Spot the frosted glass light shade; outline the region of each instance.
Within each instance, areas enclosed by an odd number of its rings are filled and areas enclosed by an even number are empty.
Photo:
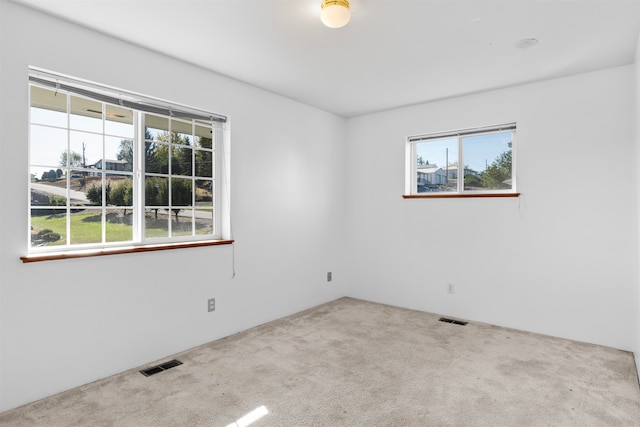
[[[340,28],[346,25],[350,19],[350,12],[348,0],[324,0],[322,4],[321,19],[323,24],[330,28]]]

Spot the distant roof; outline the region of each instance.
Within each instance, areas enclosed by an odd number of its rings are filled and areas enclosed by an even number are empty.
[[[418,167],[417,171],[418,173],[427,174],[432,174],[437,172],[440,171],[444,173],[444,171],[440,168],[436,166],[430,168],[426,168]]]

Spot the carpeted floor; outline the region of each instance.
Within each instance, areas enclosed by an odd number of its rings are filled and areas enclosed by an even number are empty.
[[[458,325],[439,321],[440,316],[348,298],[343,298],[176,355],[183,364],[147,378],[138,372],[145,366],[0,414],[0,426],[247,426],[640,426],[640,393],[632,354],[614,349],[481,324]]]

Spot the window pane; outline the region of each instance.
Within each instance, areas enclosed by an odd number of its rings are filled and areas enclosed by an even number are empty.
[[[193,201],[192,197],[193,191],[193,180],[186,178],[171,178],[171,204],[173,207],[180,206],[192,206]]]
[[[199,207],[203,206],[212,207],[213,205],[213,180],[195,180],[196,185],[195,204]]]
[[[30,135],[30,161],[32,165],[55,166],[66,167],[66,158],[68,133],[66,129],[60,129],[36,125],[32,125]]]
[[[105,137],[105,157],[107,164],[107,170],[126,171],[131,172],[133,169],[133,140],[129,139],[124,139],[117,137],[109,137]]]
[[[31,111],[31,122],[36,123],[62,127],[67,127],[67,95],[42,88],[32,86],[30,91]]]
[[[144,114],[145,124],[145,139],[149,140],[169,142],[168,140],[169,124],[169,119],[167,118],[157,116],[148,114]]]
[[[418,193],[444,191],[448,192],[457,191],[457,181],[458,145],[457,138],[448,138],[450,139],[433,140],[416,143],[416,180]]]
[[[33,167],[30,169],[31,177],[31,188],[32,194],[34,190],[42,192],[46,194],[54,194],[66,197],[66,187],[67,183],[65,177],[65,169],[58,168],[52,169]],[[33,200],[33,193],[31,197]]]
[[[106,222],[105,226],[106,230],[106,242],[120,242],[133,240],[132,210],[125,208],[123,209],[106,209]]]
[[[88,196],[90,190],[97,181],[98,187],[101,182],[100,176],[91,176],[89,171],[78,169],[73,169],[69,171],[69,184],[70,206],[84,206],[99,205],[99,198],[92,202]]]
[[[70,128],[74,129],[100,133],[103,131],[102,110],[102,103],[84,98],[74,96],[70,96]]]
[[[66,209],[57,209],[31,209],[31,245],[35,247],[66,245],[66,222],[67,218]]]
[[[199,150],[195,150],[195,164],[196,168],[195,172],[196,176],[203,177],[213,177],[214,152],[210,151]]]
[[[31,206],[67,206],[67,179],[63,177],[61,178],[53,178],[31,183]],[[56,176],[55,171],[53,174],[49,171],[49,176]]]
[[[72,178],[70,183],[73,187],[74,184],[78,185],[78,191],[84,192],[86,199],[82,204],[89,206],[102,206],[103,198],[103,190],[102,173],[94,171],[90,172],[82,171],[72,171],[72,177],[77,176],[81,178]],[[75,196],[79,199],[80,193]]]
[[[167,174],[169,166],[169,145],[156,142],[145,142],[145,171],[148,173],[158,173]]]
[[[97,181],[99,186],[100,182],[100,177],[91,177],[86,170],[70,169],[68,178],[70,202],[70,206],[87,206],[99,204],[91,201],[88,197],[89,189],[93,186],[93,182]]]
[[[106,105],[105,132],[106,134],[119,136],[130,139],[134,137],[133,115],[133,111],[128,109],[111,105]]]
[[[192,145],[192,123],[190,122],[188,123],[176,120],[171,120],[172,132],[172,141],[170,142],[177,144]]]
[[[210,235],[214,233],[214,229],[213,222],[214,218],[213,213],[214,213],[213,209],[208,209],[198,208],[195,212],[195,235]]]
[[[472,136],[463,138],[463,150],[465,163],[464,184],[464,190],[507,190],[512,189],[512,150],[513,132],[502,132],[489,134]]]
[[[172,152],[172,158],[171,173],[175,175],[192,176],[192,169],[193,161],[192,154],[193,150],[189,147],[177,145],[173,145],[171,148]]]
[[[106,181],[107,179],[107,206],[115,206],[122,207],[124,211],[133,209],[133,178],[129,175],[125,175],[107,174]]]
[[[69,157],[70,167],[84,167],[102,169],[103,142],[103,136],[99,134],[75,131],[70,131],[70,153]]]
[[[205,148],[209,149],[213,148],[213,136],[211,127],[207,127],[200,125],[196,125],[195,128],[196,146],[201,148]]]
[[[145,176],[145,206],[148,207],[156,206],[161,207],[168,207],[169,203],[168,202],[169,195],[168,188],[168,177]]]
[[[70,244],[79,244],[102,243],[102,209],[81,209],[73,212],[70,218]]]
[[[59,168],[54,170],[54,169],[31,168],[32,180],[30,184],[30,198],[31,206],[66,206],[67,199],[67,195],[65,171]]]
[[[189,236],[193,235],[193,209],[177,209],[173,208],[172,231],[172,236]]]
[[[169,236],[169,222],[170,217],[167,213],[167,210],[156,208],[145,209],[145,238],[149,239],[156,238],[165,238]]]

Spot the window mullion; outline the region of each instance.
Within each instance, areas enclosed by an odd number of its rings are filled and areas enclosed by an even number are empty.
[[[107,240],[107,219],[108,191],[106,170],[108,169],[106,150],[106,140],[105,136],[106,128],[105,118],[106,114],[106,104],[102,103],[102,180],[103,196],[101,210],[102,224],[102,230],[101,241],[103,245]]]
[[[145,129],[144,114],[134,111],[134,134],[135,138],[133,146],[134,166],[134,198],[133,215],[134,219],[133,224],[134,241],[139,242],[144,242],[145,218],[145,169],[144,156],[146,144],[145,137]]]
[[[191,126],[191,178],[191,186],[192,190],[191,199],[191,234],[193,237],[196,233],[196,192],[197,192],[195,175],[197,175],[196,170],[196,135],[195,122],[191,121]]]
[[[67,147],[66,176],[67,174],[66,199],[66,246],[71,246],[71,218],[70,199],[69,170],[70,170],[71,144],[71,97],[67,95],[66,100],[66,118],[67,122],[66,125]]]
[[[172,121],[169,116],[168,125],[168,160],[167,158],[168,166],[168,175],[167,180],[168,184],[167,193],[168,194],[167,201],[167,210],[168,220],[167,224],[168,230],[168,237],[170,240],[173,236],[172,223],[172,203],[173,169],[173,148],[174,150],[172,139]]]

